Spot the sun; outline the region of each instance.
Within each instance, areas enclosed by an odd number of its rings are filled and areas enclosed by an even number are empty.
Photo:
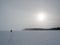
[[[38,21],[44,21],[46,17],[46,14],[42,12],[40,13],[38,13],[37,17]]]

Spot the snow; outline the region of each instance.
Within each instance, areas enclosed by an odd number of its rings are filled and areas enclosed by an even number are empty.
[[[0,31],[0,45],[60,45],[60,31],[16,31],[12,32],[6,31]]]

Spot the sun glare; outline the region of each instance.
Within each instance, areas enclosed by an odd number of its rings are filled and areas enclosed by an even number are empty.
[[[44,21],[45,19],[45,15],[46,17],[45,13],[39,13],[37,18],[39,22],[40,21]]]

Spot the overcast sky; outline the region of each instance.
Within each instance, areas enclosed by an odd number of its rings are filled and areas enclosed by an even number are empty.
[[[0,30],[10,30],[12,27],[14,30],[18,30],[28,27],[35,27],[40,28],[38,27],[42,27],[46,28],[44,27],[49,28],[59,26],[60,26],[60,0],[0,0]],[[40,11],[45,12],[48,14],[46,15],[47,17],[45,21],[41,23],[42,22],[37,21],[36,16],[37,18],[37,13],[42,12]]]

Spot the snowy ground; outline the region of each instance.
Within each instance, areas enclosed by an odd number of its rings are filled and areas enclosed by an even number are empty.
[[[12,32],[4,31],[0,31],[0,45],[60,45],[60,31],[15,31],[11,33]]]

